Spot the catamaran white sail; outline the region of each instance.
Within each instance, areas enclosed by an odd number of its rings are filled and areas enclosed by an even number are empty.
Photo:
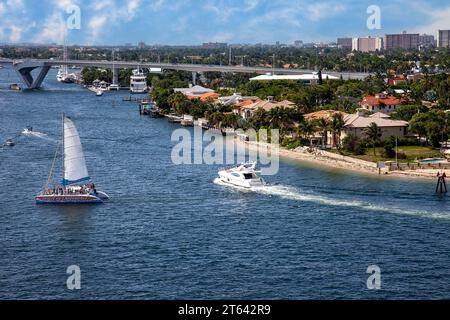
[[[63,137],[62,141],[63,159],[63,176],[62,185],[52,188],[48,188],[50,182],[53,174],[53,170],[58,153],[59,145],[58,147],[48,179],[43,191],[36,197],[37,204],[79,204],[100,203],[109,198],[104,192],[97,191],[95,185],[91,183],[80,138],[77,130],[72,120],[63,115]]]

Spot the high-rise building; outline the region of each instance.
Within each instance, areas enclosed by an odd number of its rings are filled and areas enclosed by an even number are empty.
[[[450,46],[450,30],[438,30],[437,37],[437,45],[438,47],[442,47],[449,48]]]
[[[211,42],[207,42],[209,43],[204,43],[202,44],[202,48],[207,49],[216,49],[225,48],[229,45],[227,43]]]
[[[146,46],[145,42],[142,41],[138,43],[138,48],[140,49],[144,49]]]
[[[352,38],[338,38],[337,40],[337,44],[338,48],[352,50]]]
[[[419,46],[422,47],[432,47],[436,46],[435,39],[433,35],[422,34],[424,35],[419,35]]]
[[[378,37],[373,38],[369,36],[370,37],[358,38],[353,38],[352,41],[352,51],[371,52],[381,50],[383,46],[383,42],[382,38]]]
[[[303,41],[301,40],[298,40],[294,41],[294,46],[298,48],[304,47],[303,46]]]
[[[385,35],[384,46],[386,50],[397,49],[417,49],[419,46],[419,34],[409,34],[405,31],[401,34],[387,34]]]

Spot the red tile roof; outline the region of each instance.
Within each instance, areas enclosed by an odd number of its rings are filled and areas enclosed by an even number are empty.
[[[378,98],[374,96],[368,96],[364,97],[361,103],[362,105],[377,106],[381,103],[383,103],[386,105],[398,105],[401,103],[399,99],[393,96],[387,96],[384,98]]]

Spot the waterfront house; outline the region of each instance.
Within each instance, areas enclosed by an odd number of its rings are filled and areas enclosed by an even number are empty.
[[[235,93],[231,96],[226,96],[218,98],[219,102],[223,105],[226,106],[236,106],[246,101],[253,101],[253,103],[260,100],[258,97],[254,96],[243,96],[239,93]]]
[[[209,93],[214,93],[214,90],[197,85],[195,86],[191,86],[188,88],[174,88],[174,92],[180,92],[187,96],[188,97],[192,97],[199,98],[203,95]]]
[[[364,133],[364,129],[368,127],[373,123],[377,124],[381,132],[381,140],[385,140],[392,136],[400,138],[404,138],[408,133],[408,122],[399,120],[392,120],[389,115],[379,112],[368,116],[360,112],[359,113],[344,116],[344,120],[345,124],[340,137],[340,144],[348,135],[352,134],[361,139],[365,138]]]
[[[304,115],[304,119],[308,121],[312,121],[319,120],[323,119],[327,121],[331,121],[334,115],[339,114],[343,116],[344,117],[348,115],[349,114],[340,111],[332,110],[321,110],[319,111],[307,114]]]
[[[407,78],[403,75],[394,75],[393,77],[389,78],[388,78],[387,82],[388,86],[397,86],[408,83],[407,82]]]
[[[220,96],[221,95],[215,92],[208,92],[198,96],[193,96],[189,95],[186,97],[190,100],[198,99],[203,102],[208,102],[217,103]]]
[[[261,108],[262,109],[268,112],[269,111],[275,108],[294,108],[296,104],[290,101],[286,100],[279,102],[274,101],[273,98],[274,97],[270,97],[266,100],[261,100],[247,105],[240,108],[237,113],[244,119],[246,120],[250,119],[257,110]]]
[[[368,96],[364,97],[360,103],[360,107],[369,111],[374,112],[378,112],[387,113],[394,112],[401,103],[400,99],[399,99],[394,96],[390,96],[384,93],[380,93],[373,96]]]

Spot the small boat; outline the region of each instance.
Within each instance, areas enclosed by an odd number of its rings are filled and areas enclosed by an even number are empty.
[[[15,91],[21,91],[21,88],[18,84],[14,83],[13,85],[12,83],[9,87],[10,90]]]
[[[63,114],[63,128],[62,141],[63,163],[63,179],[61,185],[50,188],[48,187],[53,175],[53,171],[60,146],[58,145],[51,170],[46,184],[41,192],[35,198],[37,204],[99,204],[110,198],[106,193],[97,190],[95,185],[91,181],[88,172],[82,147],[78,132],[72,120]]]
[[[119,91],[120,89],[119,85],[117,84],[111,84],[109,87],[109,91]]]
[[[7,139],[5,143],[5,147],[6,146],[12,147],[15,146],[15,143],[13,139]]]
[[[103,90],[97,90],[96,92],[96,96],[99,97],[99,96],[103,96],[104,93]]]
[[[24,135],[31,135],[35,132],[33,132],[33,127],[28,126],[30,127],[25,128],[22,133]]]
[[[264,187],[266,183],[263,178],[259,177],[256,170],[256,162],[252,162],[250,163],[244,163],[237,166],[233,168],[227,168],[222,170],[218,172],[218,176],[217,181],[225,184],[243,188]]]

